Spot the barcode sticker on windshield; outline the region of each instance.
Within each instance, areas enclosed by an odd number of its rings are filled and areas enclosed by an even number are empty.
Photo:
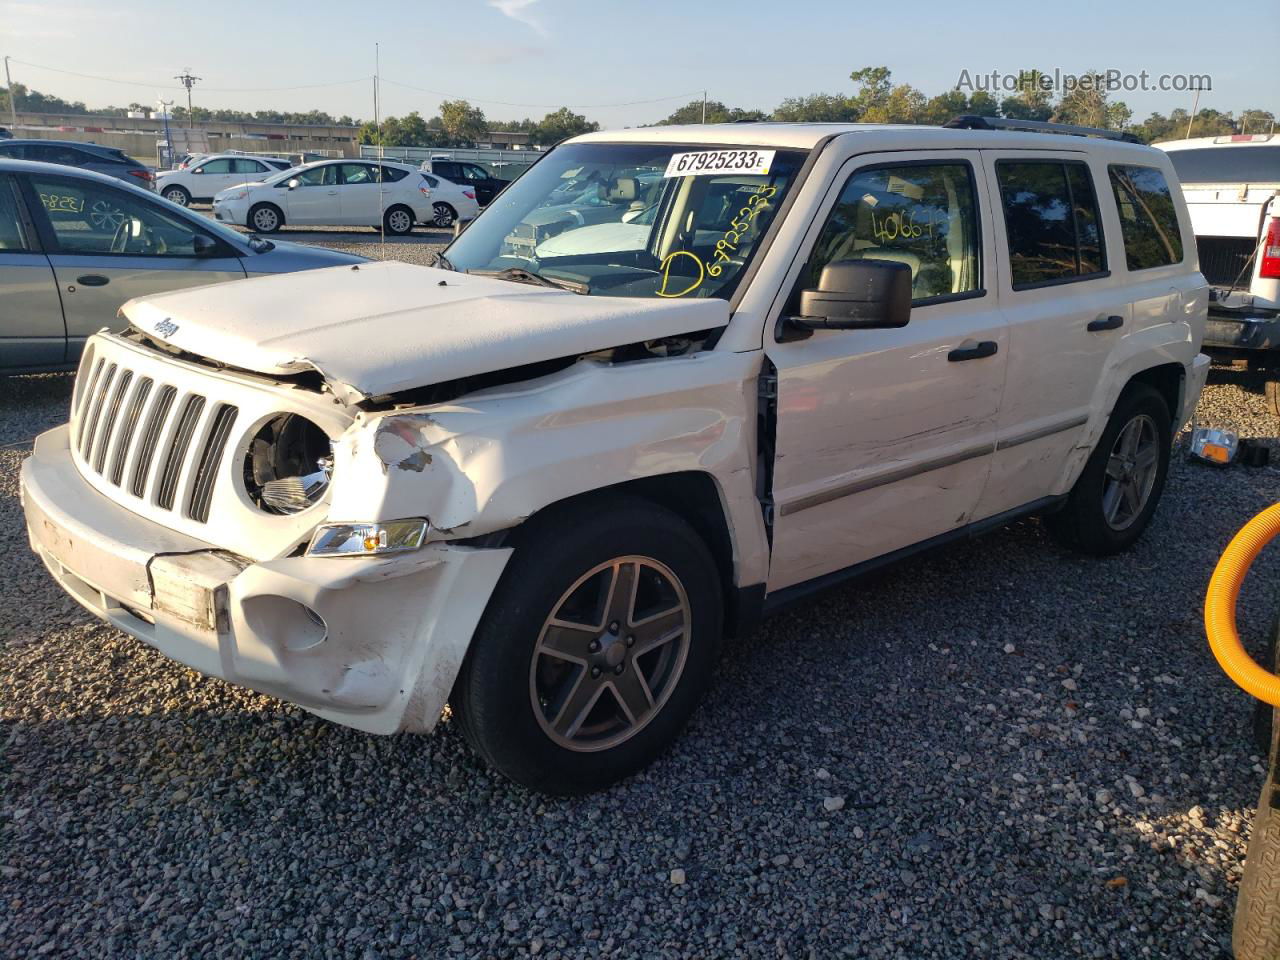
[[[673,154],[664,174],[665,178],[726,173],[757,175],[768,174],[775,155],[775,150],[725,149]]]

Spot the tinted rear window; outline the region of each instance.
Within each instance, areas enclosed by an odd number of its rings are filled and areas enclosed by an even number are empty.
[[[1280,182],[1280,145],[1205,148],[1169,151],[1168,155],[1182,183],[1201,183]]]
[[[1015,290],[1105,274],[1106,266],[1096,197],[1089,169],[1080,162],[1051,160],[1000,161],[996,164],[1009,248],[1011,284]]]

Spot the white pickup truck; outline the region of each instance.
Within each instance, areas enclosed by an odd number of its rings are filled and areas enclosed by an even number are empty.
[[[1273,409],[1280,415],[1280,133],[1194,138],[1155,145],[1169,154],[1180,180],[1196,238],[1200,268],[1212,290],[1209,316],[1204,341],[1206,352],[1221,359],[1247,359],[1252,367],[1273,370],[1266,392]]]

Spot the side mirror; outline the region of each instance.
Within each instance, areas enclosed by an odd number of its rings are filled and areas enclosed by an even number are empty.
[[[206,235],[197,233],[193,237],[192,242],[193,252],[196,257],[212,257],[218,252],[219,246],[217,242]]]
[[[198,175],[203,174],[204,171],[202,167],[198,167],[190,170],[191,175]]]
[[[784,316],[778,324],[777,339],[781,342],[805,339],[815,330],[893,328],[905,326],[909,322],[912,297],[912,275],[910,266],[896,261],[859,259],[834,261],[823,267],[818,288],[800,291],[799,316]]]
[[[296,178],[293,178],[288,181],[287,186],[288,190],[293,190],[298,188],[302,185],[300,179]]]

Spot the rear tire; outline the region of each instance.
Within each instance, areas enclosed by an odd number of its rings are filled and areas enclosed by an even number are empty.
[[[250,209],[247,218],[247,227],[255,232],[268,234],[277,232],[284,224],[284,216],[281,210],[273,204],[267,203],[259,203]]]
[[[458,217],[456,211],[449,203],[437,202],[432,206],[433,216],[432,224],[440,229],[451,227]]]
[[[1083,553],[1102,557],[1121,552],[1132,546],[1144,532],[1159,501],[1167,474],[1172,442],[1170,413],[1163,398],[1151,386],[1135,382],[1124,389],[1103,433],[1070,494],[1063,509],[1044,518],[1049,531],[1061,544]]]
[[[605,787],[646,767],[676,738],[703,695],[717,656],[722,626],[723,602],[717,568],[707,546],[682,518],[645,500],[611,497],[533,518],[518,534],[516,548],[473,639],[451,697],[452,710],[469,744],[491,767],[532,790],[561,795],[582,794]]]
[[[408,234],[412,231],[414,224],[414,212],[409,208],[402,205],[397,205],[386,210],[384,214],[384,226],[387,233],[396,236],[403,236]]]
[[[177,185],[165,187],[161,195],[166,199],[182,207],[189,207],[192,201],[192,195],[184,188]]]

